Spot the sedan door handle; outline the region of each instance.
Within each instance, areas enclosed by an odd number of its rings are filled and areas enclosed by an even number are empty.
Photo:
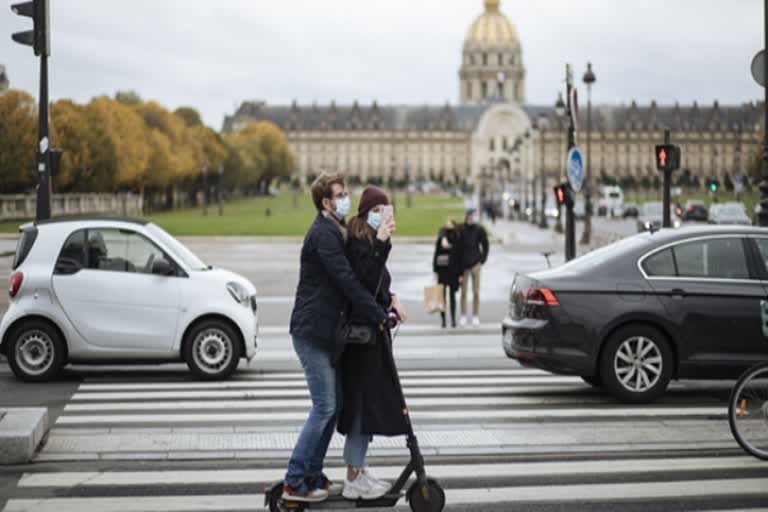
[[[686,296],[686,291],[680,288],[676,288],[671,290],[671,293],[672,297],[680,299]]]

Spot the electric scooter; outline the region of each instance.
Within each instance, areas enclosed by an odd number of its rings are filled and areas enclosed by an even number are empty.
[[[340,496],[330,496],[325,501],[317,503],[309,503],[282,499],[283,481],[276,483],[265,491],[265,506],[269,506],[270,512],[302,512],[308,509],[326,509],[394,507],[404,495],[413,512],[442,512],[445,505],[445,493],[437,481],[427,477],[423,458],[413,429],[392,350],[392,343],[399,329],[398,324],[393,335],[387,328],[389,341],[388,362],[395,385],[401,399],[402,411],[407,428],[406,443],[410,453],[410,460],[395,483],[386,495],[374,500],[348,500]],[[415,472],[416,480],[405,493],[403,491],[410,477]]]

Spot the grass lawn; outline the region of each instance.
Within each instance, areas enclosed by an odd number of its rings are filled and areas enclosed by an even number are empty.
[[[230,202],[224,205],[224,215],[219,218],[216,204],[209,207],[208,216],[203,216],[201,209],[187,210],[149,215],[147,219],[159,225],[175,236],[304,236],[316,213],[307,193],[294,198],[294,193],[285,193],[271,198],[261,197]],[[447,217],[452,216],[460,220],[463,214],[463,204],[461,198],[430,197],[413,195],[412,208],[407,208],[405,194],[397,194],[396,202],[397,236],[436,236],[438,229],[444,225]],[[20,223],[0,223],[0,233],[16,233]],[[354,197],[352,212],[356,211],[359,198]]]

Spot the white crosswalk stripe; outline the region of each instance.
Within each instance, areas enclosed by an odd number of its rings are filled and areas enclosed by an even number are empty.
[[[648,500],[705,500],[710,497],[748,499],[747,506],[768,498],[768,465],[740,454],[728,430],[724,400],[715,394],[674,386],[661,402],[642,406],[625,406],[576,378],[555,376],[534,370],[516,368],[504,370],[403,370],[402,380],[429,474],[443,483],[449,507],[471,511],[473,504],[508,504],[511,511],[532,503],[543,505],[587,501],[638,503]],[[57,420],[37,461],[217,460],[216,468],[146,471],[56,471],[25,474],[3,511],[109,512],[263,510],[263,488],[282,478],[285,464],[306,416],[310,401],[301,372],[243,372],[230,381],[208,383],[162,377],[142,381],[89,379],[82,383]],[[369,453],[380,477],[393,480],[402,470],[391,462],[408,457],[402,438],[376,437]],[[336,435],[329,451],[330,474],[337,475],[343,439]],[[698,449],[732,450],[723,456],[696,456]],[[387,465],[377,464],[379,456],[388,456]],[[243,459],[258,469],[243,469]],[[678,449],[678,454],[660,455]]]

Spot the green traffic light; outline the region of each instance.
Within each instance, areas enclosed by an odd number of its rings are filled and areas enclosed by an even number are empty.
[[[717,190],[717,186],[716,184],[712,184],[711,183],[710,188],[712,192],[716,192]]]

